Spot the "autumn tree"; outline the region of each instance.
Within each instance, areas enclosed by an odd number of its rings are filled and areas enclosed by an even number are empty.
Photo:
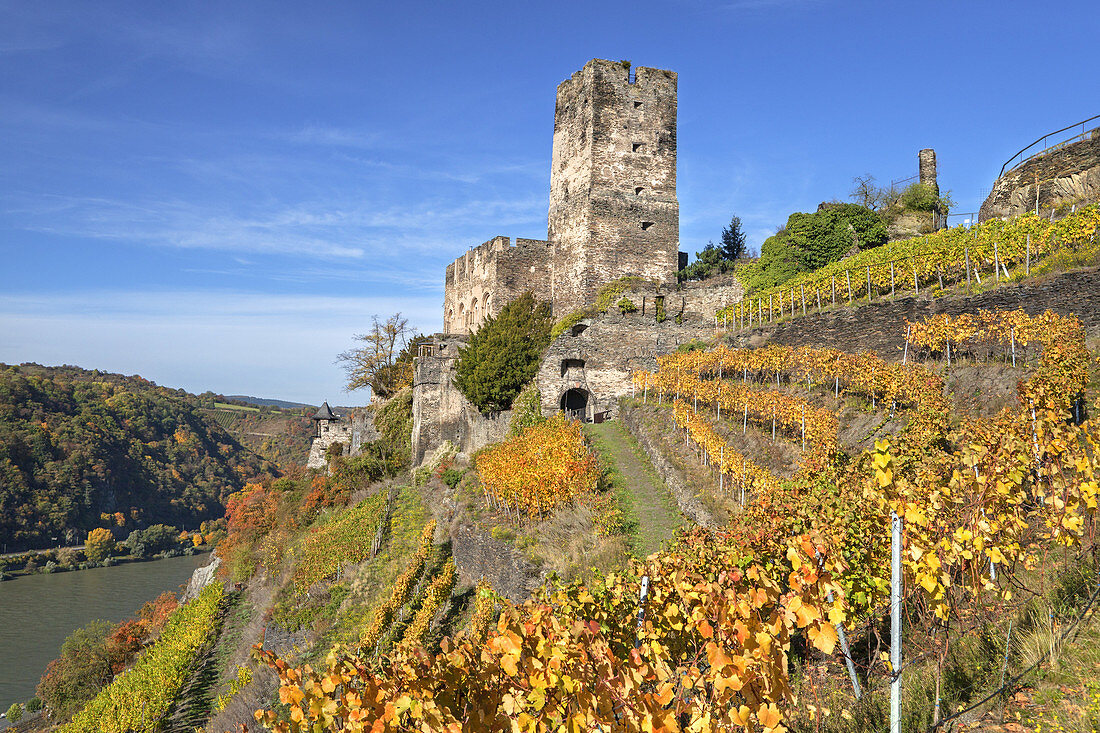
[[[115,545],[115,540],[110,530],[103,528],[96,528],[90,532],[85,542],[85,554],[88,560],[94,562],[98,562],[107,557]]]
[[[416,345],[429,339],[424,335],[413,337],[414,330],[409,326],[408,320],[398,312],[383,321],[376,315],[372,317],[372,327],[367,333],[355,335],[355,340],[362,343],[361,347],[341,353],[338,358],[348,376],[347,387],[349,391],[369,387],[374,395],[385,398],[393,395],[404,386],[411,384]]]

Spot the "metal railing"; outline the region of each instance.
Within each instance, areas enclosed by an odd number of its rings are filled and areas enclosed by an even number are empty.
[[[919,179],[919,173],[913,175],[906,178],[891,181],[890,186],[892,188],[894,188],[901,184],[905,184]]]
[[[1007,160],[1002,167],[998,177],[1003,176],[1006,170],[1012,170],[1031,159],[1066,146],[1086,137],[1100,128],[1096,127],[1086,130],[1085,125],[1100,118],[1099,114],[1079,122],[1044,135],[1023,148]],[[1060,141],[1053,145],[1047,145],[1048,140],[1056,135],[1073,130],[1080,127],[1081,131],[1066,139]],[[1040,143],[1045,147],[1025,157],[1019,157]]]

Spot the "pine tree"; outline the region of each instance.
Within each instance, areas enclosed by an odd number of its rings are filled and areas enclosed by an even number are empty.
[[[742,229],[742,224],[740,218],[734,215],[728,227],[723,228],[721,239],[721,245],[722,259],[729,261],[735,261],[743,256],[746,251],[746,236]]]

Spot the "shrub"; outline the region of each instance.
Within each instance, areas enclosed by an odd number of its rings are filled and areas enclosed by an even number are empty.
[[[842,258],[855,247],[866,249],[883,245],[888,238],[885,222],[877,213],[865,207],[854,204],[830,204],[811,214],[799,213],[791,214],[786,225],[763,243],[759,260],[741,269],[736,277],[750,290],[761,290],[777,286],[808,270],[814,270]]]
[[[443,471],[441,478],[444,484],[453,489],[455,488],[465,474],[465,471],[458,469],[448,468]]]
[[[549,304],[536,301],[532,293],[528,292],[505,305],[498,316],[488,318],[470,338],[466,346],[462,348],[456,366],[455,384],[471,403],[484,413],[509,409],[522,388],[535,377],[543,351],[550,341],[551,313]]]
[[[42,709],[43,705],[42,701],[39,697],[35,696],[28,701],[26,705],[26,711],[29,713],[35,713]]]
[[[513,412],[510,425],[510,435],[519,435],[525,429],[546,420],[542,413],[541,398],[541,393],[534,380],[524,387],[513,402]]]
[[[6,712],[6,716],[9,721],[13,723],[17,723],[22,719],[23,713],[23,708],[20,703],[16,702],[9,707]]]
[[[936,209],[939,204],[939,197],[931,185],[917,182],[912,184],[904,189],[899,198],[899,202],[903,208],[912,210],[929,211]]]
[[[634,302],[627,297],[624,297],[620,299],[616,305],[622,314],[633,313],[637,311],[638,309]]]

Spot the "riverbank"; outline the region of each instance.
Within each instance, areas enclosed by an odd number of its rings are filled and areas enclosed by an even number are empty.
[[[31,575],[81,571],[91,569],[109,567],[130,563],[155,561],[182,556],[192,556],[212,552],[214,546],[206,544],[173,549],[147,556],[131,555],[116,555],[97,562],[78,559],[83,555],[84,545],[40,550],[32,550],[0,556],[0,582]]]

